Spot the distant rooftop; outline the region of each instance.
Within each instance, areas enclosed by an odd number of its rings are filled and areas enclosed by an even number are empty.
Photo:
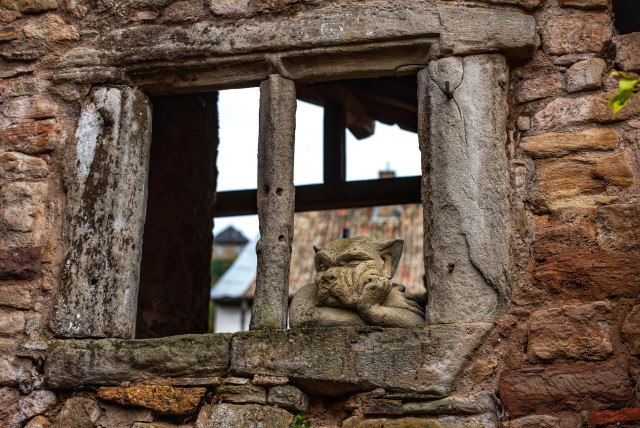
[[[214,243],[220,245],[230,245],[228,244],[237,245],[244,245],[248,243],[248,239],[239,231],[232,226],[228,226],[227,228],[214,237]]]

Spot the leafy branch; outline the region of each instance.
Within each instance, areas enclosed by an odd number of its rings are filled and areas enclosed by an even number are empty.
[[[294,428],[309,428],[310,426],[310,421],[308,421],[308,418],[306,414],[307,413],[301,412],[295,416],[295,421]]]
[[[614,115],[628,103],[633,95],[640,90],[640,76],[632,73],[628,73],[617,71],[613,71],[611,74],[612,77],[619,77],[619,90],[607,103],[607,109],[612,108]]]

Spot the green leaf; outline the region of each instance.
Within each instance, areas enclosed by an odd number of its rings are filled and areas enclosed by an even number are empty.
[[[624,80],[624,79],[619,81],[619,88],[621,91],[633,89],[637,82],[636,80]]]
[[[620,71],[614,71],[609,75],[612,77],[620,77],[624,79],[631,80],[638,79],[639,77],[637,74],[633,73],[628,73]]]
[[[630,101],[631,97],[636,90],[630,89],[632,90],[621,90],[611,98],[607,104],[607,109],[611,107],[613,108],[613,113],[614,115]]]

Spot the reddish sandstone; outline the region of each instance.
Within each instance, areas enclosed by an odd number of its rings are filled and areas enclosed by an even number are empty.
[[[564,366],[536,367],[504,371],[499,375],[499,386],[500,398],[512,418],[532,414],[541,414],[566,410],[599,410],[622,407],[628,404],[632,396],[632,389],[627,370],[621,367],[606,368],[595,365],[578,364],[571,366]]]
[[[26,280],[35,279],[41,276],[41,261],[42,247],[29,247],[27,248],[20,248],[0,250],[0,280],[11,279],[19,279]]]
[[[540,262],[533,267],[533,277],[538,283],[554,293],[558,293],[565,298],[580,299],[587,301],[599,300],[614,297],[625,297],[636,298],[640,292],[640,252],[608,252],[595,250],[591,251],[586,250],[552,257]]]
[[[594,412],[589,413],[589,420],[592,424],[597,426],[620,423],[640,421],[640,408],[627,408],[623,409],[610,411]]]
[[[140,385],[129,387],[101,387],[98,391],[97,397],[103,400],[115,402],[124,405],[128,405],[145,407],[161,414],[169,414],[178,415],[191,413],[195,411],[206,391],[206,388],[178,388],[165,385]]]

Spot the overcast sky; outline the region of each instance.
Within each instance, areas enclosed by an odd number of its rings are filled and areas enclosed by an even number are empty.
[[[219,172],[217,186],[218,191],[249,189],[255,189],[257,185],[257,158],[259,95],[259,88],[249,88],[221,91],[219,99],[220,140],[217,162]],[[363,140],[358,140],[347,130],[347,181],[373,179],[378,178],[378,172],[388,168],[395,171],[397,176],[409,176],[420,175],[420,157],[417,135],[400,129],[396,126],[389,126],[376,122],[376,131],[374,135]],[[298,100],[296,117],[294,185],[322,183],[323,159],[322,150],[323,108]],[[258,234],[258,224],[257,215],[252,216],[224,217],[215,219],[214,235],[219,233],[230,224],[240,230],[250,239]]]

